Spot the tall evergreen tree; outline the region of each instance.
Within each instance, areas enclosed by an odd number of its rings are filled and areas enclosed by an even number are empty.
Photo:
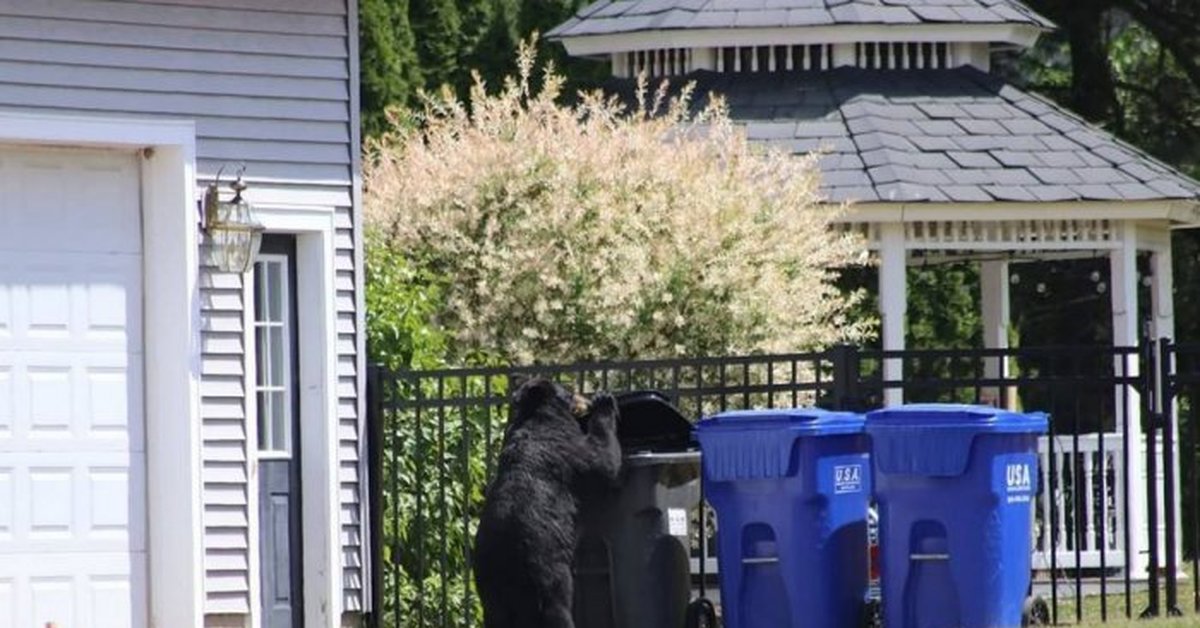
[[[464,39],[462,33],[463,25],[456,0],[412,0],[409,13],[413,32],[416,36],[418,57],[424,76],[426,89],[436,90],[445,84],[454,85],[460,74],[461,45]]]
[[[409,104],[422,83],[422,79],[415,48],[415,43],[408,16],[409,0],[361,0],[359,5],[361,106],[364,135],[378,135],[386,126],[385,111],[389,106]]]
[[[465,54],[462,67],[478,71],[489,86],[498,87],[500,82],[505,78],[512,75],[516,69],[515,54],[518,39],[516,35],[515,16],[517,9],[512,0],[460,0],[464,3],[476,6],[473,19],[478,21],[479,27],[470,30],[471,43]],[[464,24],[468,18],[464,10]],[[486,11],[477,7],[486,6]]]
[[[517,26],[523,37],[535,32],[544,34],[556,26],[564,22],[572,16],[576,10],[587,4],[587,0],[523,0],[520,4]]]

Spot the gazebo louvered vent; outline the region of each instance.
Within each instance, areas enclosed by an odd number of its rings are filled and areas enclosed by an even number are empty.
[[[712,70],[722,73],[770,73],[834,69],[834,44],[794,44],[788,45],[745,46],[726,46],[700,50],[685,48],[639,50],[622,53],[613,60],[614,75],[624,78],[643,76],[654,78],[682,76],[710,65]],[[846,65],[868,69],[942,69],[954,67],[963,60],[955,58],[955,46],[949,42],[862,42],[854,44],[853,61]]]

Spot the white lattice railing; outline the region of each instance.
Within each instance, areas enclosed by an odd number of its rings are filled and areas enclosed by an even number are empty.
[[[1123,437],[1119,434],[1103,434],[1103,445],[1099,434],[1078,435],[1055,435],[1052,458],[1050,437],[1041,438],[1039,444],[1039,477],[1040,487],[1035,518],[1033,564],[1034,570],[1050,570],[1052,565],[1051,552],[1054,551],[1054,565],[1057,569],[1100,568],[1102,564],[1110,569],[1125,566],[1124,458],[1122,451]],[[1132,477],[1130,481],[1142,481]]]

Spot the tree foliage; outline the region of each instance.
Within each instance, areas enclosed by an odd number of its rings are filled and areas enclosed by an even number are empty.
[[[420,86],[422,78],[416,55],[415,41],[408,17],[409,0],[361,0],[359,7],[362,124],[364,134],[372,135],[381,131],[385,124],[385,109],[391,105],[407,102]]]
[[[417,39],[417,51],[421,69],[427,87],[437,88],[443,85],[453,85],[460,71],[459,64],[464,42],[463,24],[456,0],[411,0],[410,18],[414,32],[421,34]]]

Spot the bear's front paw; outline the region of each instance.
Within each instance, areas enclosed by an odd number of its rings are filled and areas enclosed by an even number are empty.
[[[590,418],[592,422],[596,422],[605,431],[611,431],[615,430],[617,417],[619,413],[616,399],[612,394],[605,392],[594,395],[590,410]]]
[[[615,414],[617,409],[617,403],[616,399],[611,393],[605,392],[601,392],[594,395],[592,400],[591,407],[593,413],[602,414]]]

